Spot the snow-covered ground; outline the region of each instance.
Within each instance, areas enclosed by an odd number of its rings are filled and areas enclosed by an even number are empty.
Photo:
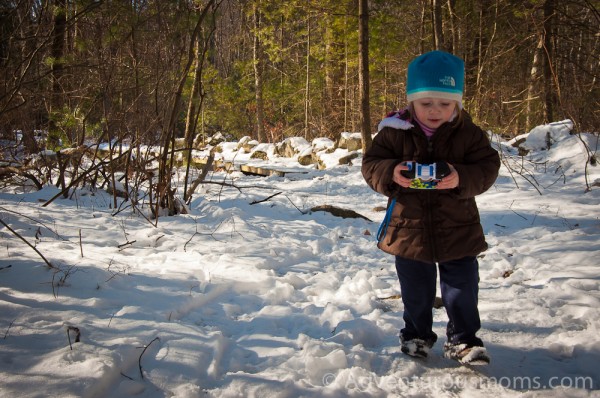
[[[481,334],[493,359],[488,367],[468,368],[441,357],[446,318],[443,308],[434,310],[435,332],[441,337],[428,360],[415,360],[400,353],[398,339],[403,309],[392,257],[377,250],[374,237],[383,214],[373,208],[385,205],[386,199],[367,188],[360,173],[360,157],[351,165],[318,170],[300,167],[293,159],[277,158],[277,165],[302,172],[264,178],[219,172],[209,175],[210,181],[234,183],[241,190],[212,183],[200,186],[190,207],[190,214],[160,218],[156,228],[128,208],[117,213],[106,193],[79,190],[69,199],[58,199],[45,208],[41,204],[58,192],[52,186],[30,194],[0,193],[0,218],[35,247],[56,269],[49,268],[38,254],[0,224],[0,397],[363,397],[491,397],[533,396],[576,397],[600,396],[600,186],[586,193],[585,158],[582,141],[557,124],[534,128],[523,145],[532,151],[522,160],[508,142],[496,143],[502,149],[504,164],[495,186],[477,199],[490,248],[480,259],[481,277],[480,292]],[[325,212],[308,212],[311,207],[326,204],[351,209],[373,220],[344,219]],[[600,180],[600,165],[587,169],[588,183]],[[597,135],[581,136],[593,150],[597,147]],[[245,163],[244,155],[226,151],[223,156]],[[554,142],[550,150],[545,150],[547,131]]]

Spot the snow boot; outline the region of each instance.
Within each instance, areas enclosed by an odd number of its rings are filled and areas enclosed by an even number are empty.
[[[406,340],[403,338],[401,338],[401,351],[405,354],[413,357],[422,358],[427,358],[429,351],[433,344],[422,339],[415,338],[415,339]]]
[[[473,365],[486,365],[490,363],[490,358],[485,347],[479,346],[469,346],[466,344],[458,344],[444,343],[444,357],[455,360],[462,364]]]

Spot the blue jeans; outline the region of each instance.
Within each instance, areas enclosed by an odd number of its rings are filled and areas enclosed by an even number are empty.
[[[481,326],[478,308],[478,285],[479,281],[478,262],[475,257],[466,257],[461,259],[439,263],[440,283],[442,300],[449,319],[446,330],[448,342],[455,344],[465,343],[470,346],[483,346],[482,341],[475,335]],[[432,309],[435,298],[437,282],[437,269],[436,264],[407,259],[396,255],[396,268],[399,278],[404,309],[403,318],[406,326],[400,332],[403,339],[408,340],[416,338],[422,339],[433,344],[438,336],[432,331],[433,321]]]

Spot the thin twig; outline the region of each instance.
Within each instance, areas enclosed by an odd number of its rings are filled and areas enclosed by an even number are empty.
[[[308,213],[307,211],[303,211],[297,207],[294,203],[289,197],[290,196],[285,195],[286,197],[295,208],[303,215],[307,214]]]
[[[56,267],[51,264],[43,255],[40,251],[36,249],[33,245],[29,243],[26,239],[13,229],[1,219],[0,218],[0,223],[4,225],[7,229],[24,242],[38,254],[44,261],[47,264],[49,268],[56,269]]]
[[[155,337],[149,344],[145,346],[142,352],[139,357],[138,362],[140,374],[142,379],[144,378],[142,369],[141,362],[142,357],[145,352],[154,341],[160,340],[159,337]]]
[[[514,203],[514,199],[513,201],[509,207],[509,211],[510,210],[516,215],[524,219],[525,220],[529,220],[526,217],[520,214],[513,210],[512,211],[512,206]]]
[[[0,205],[0,210],[7,212],[9,212],[19,216],[30,220],[36,223],[41,225],[52,233],[56,235],[59,239],[64,240],[68,240],[60,235],[59,233],[52,229],[41,221],[34,218],[6,208],[1,206]]]
[[[72,345],[70,337],[69,329],[67,329],[67,335],[70,348],[71,352],[72,350]]]
[[[184,245],[184,252],[186,252],[187,245],[191,242],[194,237],[199,234],[198,229],[197,219],[194,219],[195,225],[195,229],[196,229],[194,233],[190,238]]]
[[[223,187],[227,186],[227,183],[225,182],[229,173],[229,170],[226,169],[226,172],[224,176],[223,181],[221,185],[221,189],[220,189],[218,194],[219,202],[220,204],[220,200],[223,189]],[[235,161],[240,152],[240,150],[238,150],[234,156],[231,162],[231,166],[233,167]],[[241,192],[241,189],[240,189],[236,187],[240,192]],[[235,187],[234,183],[233,185],[232,183],[231,186]]]
[[[6,339],[8,336],[10,330],[12,326],[16,320],[16,318],[12,321],[11,321],[6,331],[3,339]]]
[[[117,269],[117,271],[116,272],[111,270],[112,262],[112,258],[106,271],[112,275],[109,278],[104,281],[105,283],[110,281],[120,275],[124,275],[128,273],[129,267],[130,266],[124,265],[122,269]]]
[[[81,257],[83,258],[84,257],[82,245],[82,238],[81,229],[79,229],[79,241]]]
[[[71,342],[70,333],[70,331],[74,331],[75,333],[75,342],[80,342],[80,329],[76,327],[70,326],[68,326],[67,329],[67,334],[70,347],[71,350],[73,350]]]
[[[58,271],[57,271],[53,273],[51,284],[52,288],[53,296],[56,300],[57,296],[58,298],[57,293],[55,290],[55,282],[54,284],[55,277]]]

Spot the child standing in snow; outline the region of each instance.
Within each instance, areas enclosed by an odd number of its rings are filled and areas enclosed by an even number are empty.
[[[444,344],[444,355],[463,363],[480,364],[489,363],[489,357],[481,340],[475,335],[480,328],[478,308],[478,262],[476,256],[487,248],[474,196],[484,193],[496,180],[500,164],[499,155],[491,146],[487,134],[474,124],[462,107],[462,99],[464,84],[464,62],[454,55],[440,51],[432,51],[419,56],[409,64],[407,78],[407,109],[395,113],[382,120],[371,148],[363,155],[362,172],[369,187],[388,197],[388,219],[383,225],[378,246],[381,250],[394,255],[404,307],[404,328],[400,331],[401,349],[404,354],[425,358],[438,337],[432,330],[433,319],[432,310],[436,292],[438,267],[442,300],[449,319],[446,332],[448,341]],[[409,166],[406,162],[447,165],[447,175],[426,189],[421,189],[407,173]]]

